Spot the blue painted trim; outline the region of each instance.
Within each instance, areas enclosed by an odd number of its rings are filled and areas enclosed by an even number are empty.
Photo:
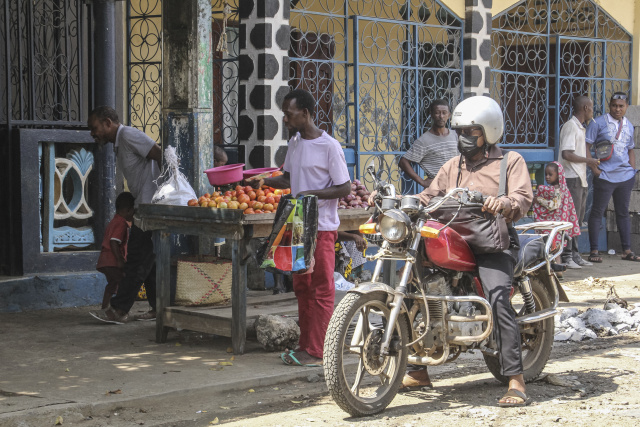
[[[556,159],[555,153],[553,148],[547,148],[543,149],[516,149],[510,150],[517,152],[522,155],[522,156],[527,163],[545,163],[553,161]],[[501,148],[507,149],[509,148],[501,145]]]

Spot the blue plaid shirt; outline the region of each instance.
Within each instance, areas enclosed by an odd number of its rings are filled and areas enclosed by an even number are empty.
[[[615,120],[608,113],[597,118],[590,123],[586,131],[586,143],[591,144],[604,140],[612,141],[613,145],[613,155],[608,161],[601,161],[599,167],[602,171],[600,178],[613,183],[628,181],[635,176],[635,165],[630,165],[628,151],[634,148],[634,128],[627,118],[623,118],[623,127],[618,138],[616,139],[617,131],[618,133],[619,122]]]

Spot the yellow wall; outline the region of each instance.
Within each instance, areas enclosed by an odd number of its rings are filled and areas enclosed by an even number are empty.
[[[441,3],[445,5],[460,18],[464,19],[465,13],[465,1],[463,0],[441,0]]]

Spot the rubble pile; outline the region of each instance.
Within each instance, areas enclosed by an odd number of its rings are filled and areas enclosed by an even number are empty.
[[[640,303],[631,309],[625,309],[614,303],[606,303],[604,309],[590,308],[583,312],[573,308],[564,309],[556,322],[556,326],[554,336],[554,341],[581,341],[585,339],[591,339],[601,336],[617,335],[624,332],[632,330],[640,332]]]

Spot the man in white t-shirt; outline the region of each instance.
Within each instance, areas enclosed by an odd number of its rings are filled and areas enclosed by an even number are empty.
[[[102,147],[109,142],[114,143],[118,170],[122,171],[130,192],[135,198],[135,207],[144,202],[149,204],[158,187],[154,181],[159,178],[162,159],[162,152],[159,146],[143,132],[135,128],[120,124],[117,113],[113,108],[106,106],[96,107],[89,115],[88,124],[92,136],[98,145]],[[91,312],[90,314],[97,319],[108,323],[119,324],[126,323],[129,319],[129,312],[143,283],[144,284],[151,310],[135,318],[139,320],[154,320],[156,316],[155,270],[155,257],[151,231],[144,232],[134,223],[131,228],[127,248],[127,256],[124,268],[125,275],[120,284],[115,297],[111,299],[110,307],[101,312]]]
[[[334,249],[340,222],[338,216],[338,199],[349,194],[351,190],[351,183],[343,151],[339,143],[325,132],[316,127],[313,121],[315,101],[310,93],[304,90],[294,90],[285,96],[282,108],[284,115],[284,122],[292,136],[283,168],[284,174],[277,177],[247,182],[257,188],[264,184],[276,188],[291,188],[291,194],[296,196],[315,195],[318,199],[318,228],[317,243],[314,255],[315,263],[312,274],[293,275],[293,287],[298,300],[299,324],[301,333],[298,350],[282,354],[283,361],[290,365],[314,366],[322,363],[324,340],[327,328],[334,308],[335,288],[333,275],[335,267],[335,254]]]
[[[586,142],[585,138],[586,130],[583,124],[591,122],[593,118],[593,102],[587,96],[576,96],[573,102],[573,117],[562,126],[560,134],[560,149],[559,162],[564,168],[567,186],[574,202],[578,222],[581,226],[585,213],[587,196],[588,192],[587,167],[597,167],[597,160],[586,156]],[[578,246],[577,235],[566,246],[561,258],[568,268],[579,268],[593,264],[581,258]]]

